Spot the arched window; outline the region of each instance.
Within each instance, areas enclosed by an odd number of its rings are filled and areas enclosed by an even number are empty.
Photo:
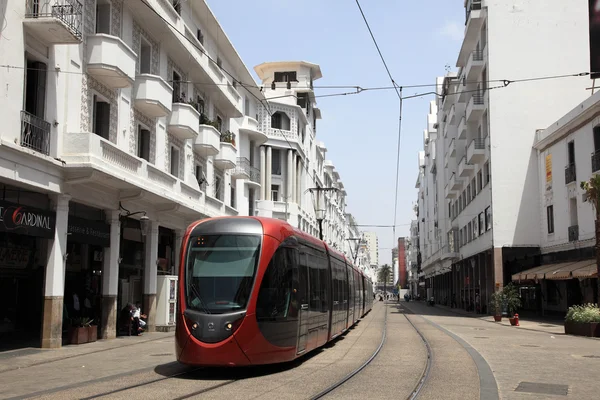
[[[272,115],[271,120],[271,126],[272,128],[290,131],[291,128],[290,119],[284,112],[278,111]]]

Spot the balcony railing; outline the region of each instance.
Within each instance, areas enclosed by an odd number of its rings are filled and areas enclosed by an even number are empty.
[[[77,38],[82,39],[82,12],[83,8],[81,2],[77,0],[27,0],[25,18],[56,18],[62,21],[72,32]]]
[[[477,150],[484,150],[485,148],[485,139],[483,138],[475,138],[474,140],[473,138],[474,149]]]
[[[26,111],[21,111],[21,146],[32,149],[46,155],[49,155],[50,145],[50,123]]]
[[[481,10],[482,8],[482,0],[468,0],[466,7],[466,18],[465,25],[468,21],[469,17],[472,10]]]
[[[484,97],[482,93],[477,93],[473,95],[473,104],[476,105],[483,105],[484,103]]]
[[[245,157],[238,157],[237,159],[236,172],[243,172],[249,176],[249,180],[256,183],[260,183],[260,171],[258,168],[251,166],[249,159]]]
[[[591,159],[592,169],[592,173],[597,172],[595,171],[600,171],[600,150],[598,150],[593,153],[592,154]]]
[[[576,181],[576,168],[575,164],[569,164],[565,169],[565,184],[568,184],[572,182]]]
[[[473,57],[473,61],[483,61],[483,51],[481,50],[475,50],[477,51],[473,51],[472,55]]]
[[[579,240],[579,226],[577,225],[572,226],[568,227],[568,234],[569,242],[575,241]]]

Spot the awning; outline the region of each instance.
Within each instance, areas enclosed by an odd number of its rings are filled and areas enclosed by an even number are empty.
[[[569,278],[560,278],[556,277],[559,272],[565,270],[573,265],[578,264],[578,262],[567,262],[543,265],[526,270],[512,276],[513,281],[544,279],[570,279],[571,269],[568,269]],[[557,270],[557,273],[553,275],[553,278],[547,278],[547,275],[550,275]],[[582,264],[578,268],[583,266]]]
[[[574,278],[593,278],[597,277],[597,267],[596,260],[587,260],[587,265],[572,272],[573,279]]]
[[[572,273],[574,271],[590,264],[590,260],[584,260],[566,265],[560,268],[555,269],[546,273],[545,279],[554,280],[568,280],[573,278]]]

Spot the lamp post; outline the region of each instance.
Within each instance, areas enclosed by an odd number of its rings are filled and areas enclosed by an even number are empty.
[[[316,188],[309,188],[308,190],[313,196],[313,204],[315,211],[315,216],[317,220],[319,228],[319,236],[320,240],[323,240],[323,234],[322,223],[325,218],[326,208],[324,199],[321,192],[330,191],[336,191],[339,189],[330,187],[328,188],[314,187]]]
[[[146,212],[146,211],[131,212],[123,207],[121,203],[120,201],[119,204],[119,209],[125,211],[125,214],[121,216],[124,218],[139,214],[143,214],[140,218],[139,220],[140,224],[140,228],[141,234],[143,238],[147,236],[151,226],[149,217],[147,217]]]

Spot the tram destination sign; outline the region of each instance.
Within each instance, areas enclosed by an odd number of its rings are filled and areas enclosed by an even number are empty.
[[[51,211],[42,210],[31,207],[8,202],[4,201],[0,201],[0,231],[27,235],[46,238],[53,238],[55,229],[55,213]]]

